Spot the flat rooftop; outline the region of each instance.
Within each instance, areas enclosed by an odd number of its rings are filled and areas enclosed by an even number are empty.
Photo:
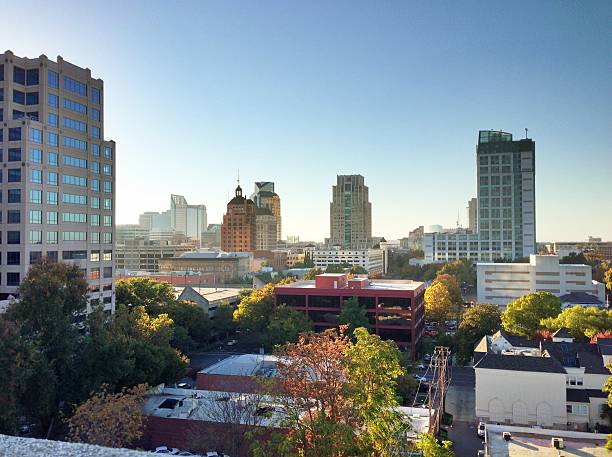
[[[204,298],[209,302],[215,302],[221,300],[233,299],[237,298],[241,289],[235,288],[215,288],[195,287],[191,287],[195,292]],[[182,294],[186,287],[174,287],[174,293],[177,298]]]
[[[561,430],[539,429],[524,427],[499,426],[487,424],[487,434],[486,441],[488,449],[488,457],[508,457],[547,456],[556,457],[563,456],[568,457],[609,456],[610,452],[605,449],[606,435],[583,432],[577,432]],[[565,448],[560,452],[550,444],[553,437],[563,438]],[[503,431],[508,431],[512,434],[510,442],[503,439]]]
[[[353,289],[356,290],[396,290],[415,291],[425,284],[423,282],[408,280],[384,280],[376,279],[378,280],[373,280],[368,284],[363,286],[359,289]],[[307,289],[316,289],[315,284],[315,280],[303,280],[292,283],[276,287],[282,289],[288,288]],[[347,287],[337,289],[352,290]],[[331,276],[335,276],[333,273]]]
[[[274,377],[276,373],[276,365],[279,358],[273,355],[246,354],[234,355],[220,361],[200,371],[199,373],[208,374],[242,376],[253,376]]]

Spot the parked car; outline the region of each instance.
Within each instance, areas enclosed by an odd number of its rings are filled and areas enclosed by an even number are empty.
[[[477,428],[477,433],[478,437],[483,438],[485,437],[486,426],[484,422],[480,421]]]
[[[155,448],[156,449],[151,452],[158,454],[174,455],[178,455],[180,451],[179,449],[165,446],[160,446]]]
[[[189,383],[183,382],[177,384],[177,388],[186,389],[191,389],[192,387]]]
[[[417,374],[415,374],[414,377],[417,382],[427,382],[427,378],[424,377]]]
[[[236,344],[237,342],[238,341],[234,339],[232,340],[228,342],[227,341],[227,346],[232,346]]]
[[[426,367],[423,363],[419,363],[421,364],[418,364],[416,368],[420,370],[422,370],[426,369]]]

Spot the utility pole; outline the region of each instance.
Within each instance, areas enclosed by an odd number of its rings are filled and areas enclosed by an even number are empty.
[[[450,377],[447,372],[448,360],[450,352],[449,347],[440,346],[436,346],[430,362],[430,367],[433,372],[433,378],[429,385],[428,401],[429,411],[429,432],[437,436],[440,427],[442,414],[444,413],[445,398],[447,386],[450,381]],[[432,397],[432,385],[435,381],[435,391],[433,399]],[[434,414],[432,419],[432,407]]]

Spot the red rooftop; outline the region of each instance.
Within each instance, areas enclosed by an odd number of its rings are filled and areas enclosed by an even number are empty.
[[[342,303],[346,299],[356,296],[360,304],[365,306],[372,331],[384,339],[391,339],[401,347],[409,350],[413,360],[420,345],[424,324],[424,297],[425,287],[423,283],[409,280],[371,280],[364,276],[356,276],[350,277],[346,274],[327,273],[316,276],[315,280],[304,280],[275,287],[275,305],[285,304],[289,307],[303,311],[314,323],[316,331],[337,326]]]

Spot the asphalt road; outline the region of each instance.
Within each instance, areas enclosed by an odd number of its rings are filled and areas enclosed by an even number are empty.
[[[453,451],[457,457],[476,457],[479,449],[480,450],[484,449],[484,440],[478,437],[476,430],[477,424],[472,422],[454,422],[452,427],[448,427],[449,438],[453,443]]]

